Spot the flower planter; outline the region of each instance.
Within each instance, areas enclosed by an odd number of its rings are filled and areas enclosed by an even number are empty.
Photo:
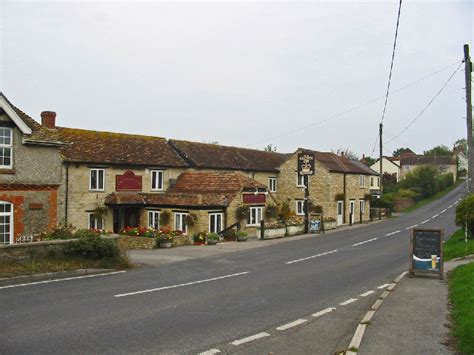
[[[193,242],[194,247],[195,246],[198,246],[205,245],[205,242]]]
[[[218,241],[216,240],[207,240],[207,245],[216,245]]]
[[[237,241],[239,242],[243,242],[247,241],[247,237],[237,237]]]
[[[304,225],[298,225],[294,226],[288,226],[288,233],[290,236],[293,235],[303,234],[304,232]]]
[[[160,242],[159,247],[162,248],[171,248],[172,246],[172,242],[170,241],[168,242]]]
[[[283,228],[266,228],[264,232],[264,239],[270,239],[284,237],[286,232],[286,228],[282,227]],[[257,228],[257,236],[260,237],[261,233],[261,229],[259,228]]]
[[[335,221],[324,221],[323,224],[324,224],[324,228],[325,230],[336,229],[337,225],[337,222]]]

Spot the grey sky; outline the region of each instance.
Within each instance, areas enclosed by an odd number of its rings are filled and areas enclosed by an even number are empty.
[[[398,5],[398,1],[377,2],[271,3],[228,2],[214,3],[148,2],[142,3],[82,2],[1,2],[1,35],[0,90],[17,105],[36,119],[44,109],[58,112],[58,124],[62,126],[145,134],[198,141],[217,141],[222,144],[261,148],[270,143],[283,152],[293,151],[300,146],[320,150],[348,148],[359,154],[371,155],[383,106],[383,99],[335,119],[277,138],[265,140],[325,119],[385,94]],[[396,135],[419,113],[461,62],[463,43],[473,43],[473,2],[446,2],[404,1],[392,85],[396,89],[449,65],[447,69],[390,97],[385,122],[386,140]],[[401,146],[409,146],[419,153],[438,144],[450,145],[465,134],[464,72],[460,69],[445,90],[422,117],[398,140],[386,146],[386,154]]]

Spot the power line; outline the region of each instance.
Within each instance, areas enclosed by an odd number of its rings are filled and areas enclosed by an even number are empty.
[[[276,139],[299,132],[311,127],[327,122],[340,117],[347,114],[358,110],[364,107],[372,104],[383,99],[385,96],[381,96],[360,104],[352,107],[344,111],[319,121],[314,122],[298,128],[284,132],[278,135],[266,138],[260,141],[254,142],[253,145],[255,145],[267,142]],[[427,75],[407,84],[396,89],[392,91],[392,95],[406,89],[432,77],[433,76],[446,70],[458,63],[458,59],[457,61],[443,67]]]
[[[426,111],[447,86],[454,76],[459,70],[463,63],[461,62],[454,72],[452,73],[448,79],[427,104],[415,118],[403,129],[395,136],[392,139],[385,143],[385,144],[389,144],[391,142],[395,140],[399,137],[409,129]]]
[[[393,69],[397,42],[400,19],[401,12],[402,0],[399,0],[399,4],[396,27],[394,39],[392,55],[388,81],[387,88],[382,116],[381,121],[382,125],[383,124],[387,106],[390,89],[392,76]]]

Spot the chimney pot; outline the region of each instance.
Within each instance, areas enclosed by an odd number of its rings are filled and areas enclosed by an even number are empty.
[[[41,113],[41,124],[47,128],[54,129],[56,128],[56,123],[55,125],[56,119],[56,112],[50,111],[44,111],[42,112]]]

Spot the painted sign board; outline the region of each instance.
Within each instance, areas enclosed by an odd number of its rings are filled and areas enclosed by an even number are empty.
[[[263,203],[263,205],[266,201],[266,195],[264,194],[256,194],[258,195],[252,194],[243,194],[243,202],[246,204],[252,204]]]
[[[116,191],[142,191],[142,177],[143,176],[135,175],[133,171],[127,171],[122,175],[116,175]]]
[[[322,219],[322,215],[320,214],[311,214],[310,220],[309,223],[309,232],[312,233],[319,233],[322,229],[321,221]]]
[[[443,235],[444,233],[442,229],[427,229],[417,228],[412,230],[410,241],[410,263],[409,267],[410,275],[417,273],[432,273],[439,274],[439,278],[443,280]]]
[[[303,152],[298,154],[298,174],[302,176],[307,175],[314,175],[314,154],[312,154]]]

